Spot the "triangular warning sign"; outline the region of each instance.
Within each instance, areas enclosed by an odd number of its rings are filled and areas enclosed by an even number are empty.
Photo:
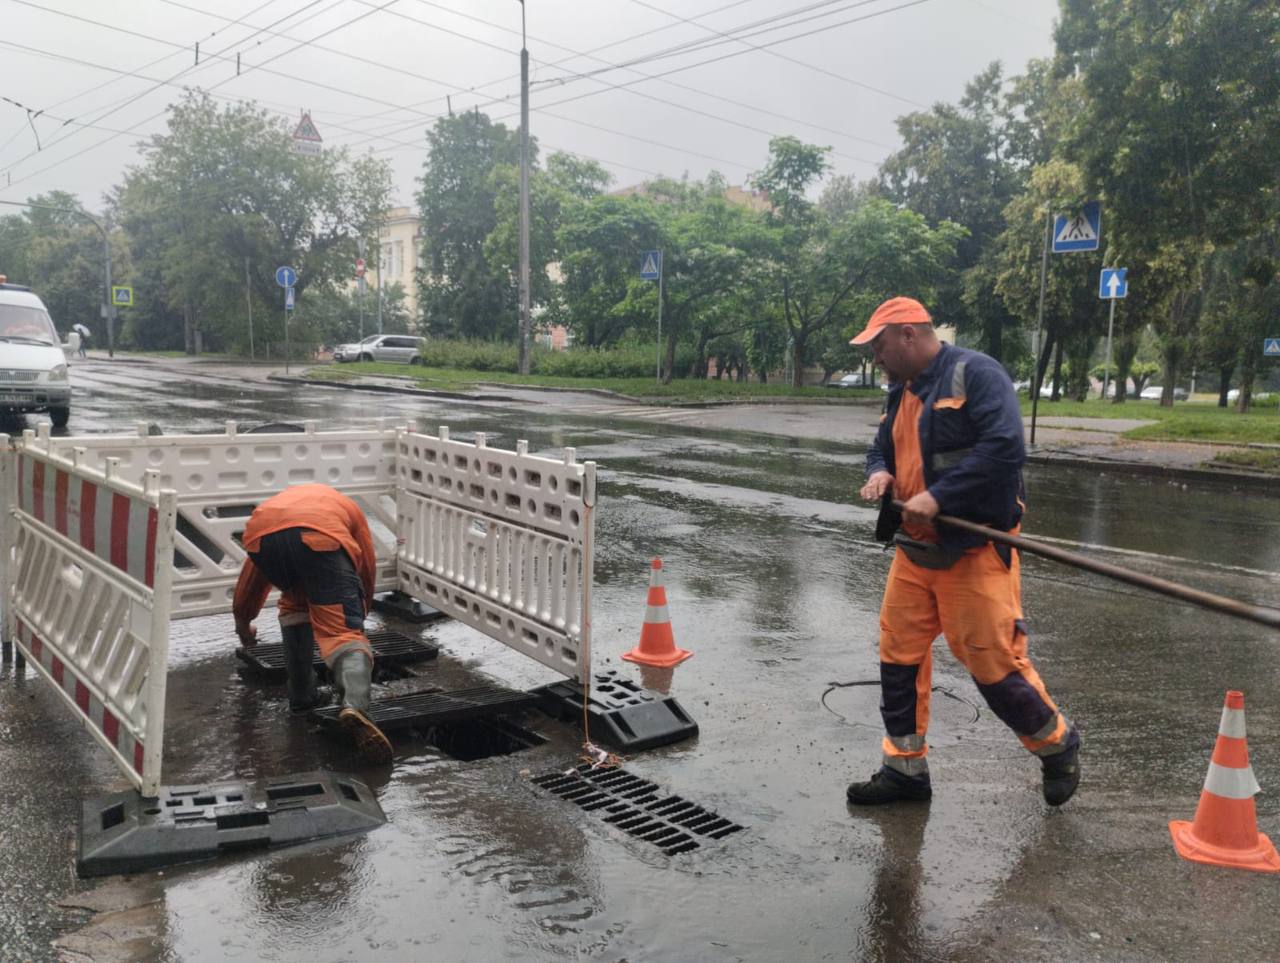
[[[657,275],[658,269],[655,256],[651,253],[646,255],[642,267],[641,273],[646,275],[650,274]]]
[[[1062,228],[1054,239],[1056,243],[1087,241],[1097,240],[1097,235],[1091,223],[1084,214],[1076,214],[1065,222]]]
[[[303,113],[300,121],[293,134],[293,139],[320,143],[322,139],[316,127],[313,122],[309,113]]]

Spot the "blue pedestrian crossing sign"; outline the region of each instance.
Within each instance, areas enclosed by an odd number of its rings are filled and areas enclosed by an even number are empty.
[[[1280,337],[1264,338],[1264,356],[1280,356]]]
[[[279,286],[286,288],[290,288],[294,286],[297,278],[297,274],[294,268],[287,266],[279,266],[275,274],[275,278]]]
[[[1101,226],[1101,203],[1094,201],[1086,204],[1077,212],[1056,216],[1053,229],[1052,248],[1053,253],[1064,253],[1097,250],[1100,244]]]
[[[286,311],[292,311],[295,307],[295,288],[291,286],[285,289],[285,307]]]
[[[133,306],[134,302],[133,295],[133,288],[130,286],[112,286],[111,290],[112,294],[112,304],[115,306]]]
[[[1127,295],[1127,268],[1103,268],[1100,275],[1099,295],[1100,299],[1124,299]]]
[[[656,280],[660,278],[661,269],[662,253],[658,250],[654,250],[643,253],[640,275],[642,279],[649,280]]]

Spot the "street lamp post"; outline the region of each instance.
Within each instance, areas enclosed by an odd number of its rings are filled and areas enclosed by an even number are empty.
[[[525,0],[520,0],[522,25],[521,74],[520,190],[519,268],[520,336],[518,367],[520,375],[528,375],[530,368],[530,341],[531,337],[530,294],[529,157],[529,95],[528,54],[525,36]]]

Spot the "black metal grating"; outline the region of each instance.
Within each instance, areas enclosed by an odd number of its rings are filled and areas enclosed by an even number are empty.
[[[370,719],[383,730],[426,727],[468,720],[494,717],[533,706],[537,697],[527,693],[495,686],[479,686],[466,689],[446,692],[436,689],[421,691],[372,702],[368,714]],[[340,706],[326,706],[312,712],[313,717],[324,724],[337,724]]]
[[[391,665],[402,666],[437,658],[439,649],[435,645],[407,637],[393,630],[383,628],[365,632],[373,650],[375,667]],[[247,669],[270,680],[283,682],[286,675],[284,648],[283,643],[261,643],[255,646],[236,648],[236,656],[245,663]],[[327,677],[327,668],[316,649],[312,665],[322,677]]]
[[[591,812],[599,811],[603,819],[636,838],[652,843],[670,855],[698,850],[705,841],[722,839],[745,828],[683,797],[667,794],[657,785],[619,768],[594,768],[585,764],[567,771],[546,772],[532,778],[534,784]]]

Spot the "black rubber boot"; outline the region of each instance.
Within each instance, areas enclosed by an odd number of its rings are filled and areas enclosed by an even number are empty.
[[[345,652],[335,660],[331,669],[337,691],[341,694],[340,720],[355,742],[360,752],[367,762],[374,765],[384,765],[392,762],[392,746],[386,736],[368,717],[372,668],[372,660],[364,651]]]
[[[290,710],[295,713],[306,712],[325,703],[318,688],[314,666],[314,637],[312,627],[308,624],[281,626],[287,676],[287,691]]]
[[[890,769],[882,767],[879,771],[873,774],[868,782],[853,783],[848,786],[846,796],[849,803],[855,805],[875,805],[906,801],[929,801],[932,795],[931,784],[928,775],[920,777],[908,777]]]
[[[1074,794],[1080,781],[1079,743],[1073,732],[1074,745],[1060,753],[1042,758],[1042,790],[1045,801],[1052,806],[1059,806],[1067,802]]]

